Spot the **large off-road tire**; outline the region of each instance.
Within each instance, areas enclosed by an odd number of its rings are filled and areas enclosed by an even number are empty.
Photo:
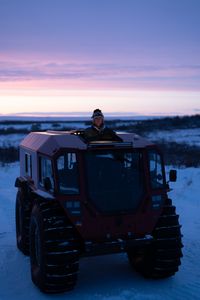
[[[25,255],[29,255],[29,237],[30,217],[30,207],[28,203],[25,200],[21,192],[19,190],[16,197],[16,207],[15,211],[16,221],[16,234],[17,246],[20,251]]]
[[[150,245],[145,247],[132,250],[130,249],[128,252],[129,261],[133,268],[145,277],[152,278],[164,278],[169,277],[175,274],[178,270],[179,265],[181,264],[182,250],[183,245],[181,239],[182,237],[180,229],[181,227],[178,220],[179,217],[176,213],[176,208],[172,204],[171,199],[167,199],[165,206],[164,206],[162,215],[160,217],[152,234],[154,238],[154,242]]]
[[[36,203],[33,208],[31,216],[30,229],[30,248],[31,270],[32,281],[38,286],[41,291],[47,293],[60,293],[73,289],[76,283],[79,264],[79,240],[73,226],[68,222],[66,217],[57,203],[49,203],[43,202],[41,203]]]

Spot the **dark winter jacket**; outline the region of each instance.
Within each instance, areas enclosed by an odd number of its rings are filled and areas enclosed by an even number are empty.
[[[116,141],[121,142],[122,140],[114,131],[107,127],[103,127],[99,129],[96,127],[92,125],[91,127],[87,128],[84,132],[84,137],[88,142],[93,141]]]

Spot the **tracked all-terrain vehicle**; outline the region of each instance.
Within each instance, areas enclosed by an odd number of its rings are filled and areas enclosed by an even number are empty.
[[[16,226],[17,246],[25,254],[30,254],[32,280],[43,292],[50,293],[64,292],[72,289],[76,283],[80,258],[86,256],[126,252],[132,267],[144,276],[152,278],[164,278],[174,275],[178,270],[182,253],[181,232],[176,208],[168,197],[169,186],[166,180],[162,154],[156,145],[134,134],[118,134],[122,141],[99,141],[87,143],[80,132],[32,132],[20,143],[20,175],[16,180],[15,185],[18,189],[16,200]],[[174,182],[176,173],[172,170],[170,174],[170,180]]]

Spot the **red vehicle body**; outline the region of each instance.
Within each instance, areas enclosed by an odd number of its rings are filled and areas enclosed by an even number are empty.
[[[181,250],[182,246],[180,227],[175,209],[167,195],[170,186],[166,183],[164,164],[162,154],[157,146],[135,134],[118,134],[123,142],[109,141],[99,141],[87,143],[82,137],[81,132],[35,132],[29,134],[22,142],[20,146],[20,175],[16,180],[16,186],[18,190],[16,205],[16,227],[18,248],[25,254],[31,254],[31,270],[33,282],[43,291],[48,293],[61,292],[72,289],[76,283],[79,257],[121,252],[127,252],[131,265],[144,276],[148,277],[159,278],[171,276],[177,271],[180,264]],[[173,181],[175,173],[172,169],[170,177]],[[63,249],[60,245],[64,245]]]

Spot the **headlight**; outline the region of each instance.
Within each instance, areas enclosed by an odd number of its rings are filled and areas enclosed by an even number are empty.
[[[67,201],[65,204],[65,206],[66,208],[69,213],[70,214],[76,216],[74,215],[79,216],[81,215],[81,208],[80,201],[73,200],[75,201]]]
[[[161,207],[163,203],[163,199],[162,195],[153,195],[152,198],[152,208],[155,209],[160,209],[160,207]]]

